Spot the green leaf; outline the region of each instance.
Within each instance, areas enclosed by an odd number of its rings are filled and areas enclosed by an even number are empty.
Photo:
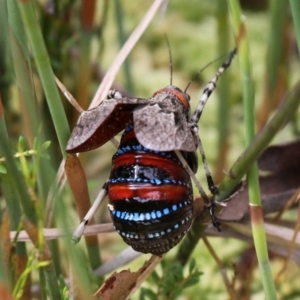
[[[183,287],[184,289],[192,286],[198,283],[200,279],[200,275],[204,274],[203,273],[198,271],[193,274],[184,282]]]
[[[156,300],[158,299],[157,296],[152,290],[144,288],[141,288],[141,291],[139,299],[142,300]]]
[[[41,147],[41,150],[45,150],[48,149],[51,144],[51,141],[47,141],[43,143]]]

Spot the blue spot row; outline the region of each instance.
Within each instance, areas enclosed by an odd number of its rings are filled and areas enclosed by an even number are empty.
[[[168,228],[165,233],[165,231],[164,231],[153,233],[148,234],[147,237],[150,238],[156,238],[164,235],[164,234],[172,232],[172,230],[177,230],[180,226],[180,224],[176,224],[172,227],[174,228]],[[187,216],[186,218],[181,221],[181,223],[182,225],[189,221],[191,217]],[[186,232],[185,230],[183,234],[187,233]]]
[[[120,219],[131,221],[137,221],[135,222],[142,221],[148,221],[158,219],[162,217],[163,216],[168,215],[173,212],[175,212],[179,209],[189,204],[191,202],[189,201],[185,201],[183,202],[178,204],[174,204],[169,208],[164,208],[161,212],[160,210],[149,212],[144,213],[134,212],[129,212],[117,210],[114,209],[112,205],[108,206],[110,211],[112,215]]]
[[[146,237],[150,239],[154,238],[158,238],[166,234],[168,234],[172,232],[173,230],[177,230],[180,226],[180,224],[176,224],[172,227],[174,228],[168,228],[167,230],[159,232],[151,233],[147,234],[147,236]],[[118,233],[124,237],[130,239],[139,239],[140,237],[138,234],[128,233],[118,230],[117,231]],[[190,217],[188,216],[181,221],[182,226],[184,223],[189,221]],[[182,233],[184,234],[187,232],[185,231]]]
[[[157,238],[166,234],[167,233],[171,233],[173,229],[174,230],[177,230],[180,226],[180,224],[176,224],[172,227],[174,228],[169,228],[165,231],[158,232],[152,233],[150,233],[146,236],[151,239],[153,238]],[[187,218],[180,223],[184,224],[186,220],[187,222],[189,219],[189,217],[185,217]]]
[[[130,233],[126,233],[122,231],[122,232],[119,230],[117,230],[119,234],[126,238],[131,239],[139,239],[140,237],[136,234]]]
[[[112,184],[117,183],[131,182],[140,183],[150,183],[155,185],[168,184],[181,185],[185,186],[190,187],[190,183],[188,182],[184,182],[179,180],[175,180],[163,179],[164,180],[156,179],[150,179],[144,178],[144,179],[137,177],[139,178],[126,178],[120,177],[118,178],[110,178],[108,182]]]
[[[155,150],[152,150],[143,146],[139,144],[137,145],[125,146],[118,149],[114,156],[114,158],[125,153],[136,151],[143,151],[147,153],[152,153],[160,155],[169,159],[175,160],[178,161],[168,152],[163,152]]]

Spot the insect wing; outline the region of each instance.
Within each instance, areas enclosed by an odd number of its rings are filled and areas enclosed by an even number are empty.
[[[180,107],[173,103],[172,103],[171,99],[166,99],[161,102],[159,101],[155,103],[154,98],[151,104],[144,107],[140,107],[135,110],[133,114],[135,133],[138,140],[142,145],[150,149],[160,151],[168,151],[179,150],[191,152],[196,150],[194,139],[187,122],[185,116],[182,112]]]
[[[100,147],[125,128],[132,118],[132,112],[138,105],[148,104],[148,99],[134,98],[122,98],[118,99],[107,99],[102,101],[100,105],[90,110],[86,111],[81,114],[68,142],[66,150],[69,153],[74,153],[88,151]]]

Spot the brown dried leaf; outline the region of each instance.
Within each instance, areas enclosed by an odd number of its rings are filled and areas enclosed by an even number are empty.
[[[271,146],[266,149],[261,155],[258,162],[259,168],[260,170],[269,171],[273,173],[279,174],[281,173],[285,176],[284,172],[292,170],[296,171],[299,170],[300,162],[300,140],[290,142]]]
[[[150,260],[146,261],[142,267],[138,271],[132,272],[129,270],[124,270],[118,273],[116,272],[112,274],[94,295],[95,299],[108,300],[124,300],[129,298],[133,293],[151,273],[158,263],[161,261],[162,257],[152,256]]]
[[[90,208],[90,199],[88,191],[86,175],[78,157],[75,155],[69,155],[66,160],[65,165],[65,172],[74,197],[77,210],[80,220],[82,220]],[[98,242],[97,236],[86,236],[85,239],[88,245],[96,245]],[[90,218],[89,225],[95,224],[94,218]]]
[[[76,155],[69,155],[66,160],[65,165],[65,170],[68,181],[74,197],[75,198],[75,202],[80,219],[83,219],[90,207],[90,199],[88,191],[87,182],[84,170],[80,162],[80,161]]]
[[[281,211],[289,199],[296,191],[299,186],[300,180],[300,141],[293,141],[294,142],[269,147],[264,151],[259,159],[258,163],[260,170],[268,171],[272,173],[267,176],[260,176],[259,180],[262,199],[263,210],[264,214]],[[243,190],[235,195],[233,197],[227,204],[227,205],[218,216],[218,219],[225,221],[234,221],[249,220],[249,202],[247,186],[245,182],[245,186]]]

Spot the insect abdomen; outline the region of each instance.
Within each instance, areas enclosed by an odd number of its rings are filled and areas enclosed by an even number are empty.
[[[144,147],[137,141],[131,124],[123,134],[119,148],[117,152],[112,158],[113,165],[108,185],[109,208],[114,225],[116,229],[126,243],[130,245],[136,251],[158,255],[165,253],[181,241],[183,237],[192,224],[193,210],[193,198],[191,181],[189,176],[185,169],[183,168],[174,152],[160,152],[151,150]]]

